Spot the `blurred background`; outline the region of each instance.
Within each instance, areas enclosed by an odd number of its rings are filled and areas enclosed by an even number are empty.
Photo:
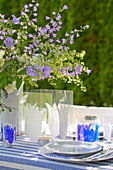
[[[64,84],[61,80],[57,81],[57,85],[54,87],[50,86],[46,80],[41,80],[43,81],[38,82],[38,89],[50,89],[73,90],[74,94],[73,99],[74,99],[73,104],[79,105],[94,106],[108,106],[108,107],[113,105],[113,47],[113,17],[112,13],[113,9],[113,0],[105,0],[101,1],[95,0],[90,1],[88,0],[48,0],[50,1],[44,0],[40,0],[39,3],[40,4],[38,12],[38,22],[39,26],[44,26],[47,22],[45,20],[45,16],[52,16],[51,12],[55,11],[57,12],[59,8],[64,6],[64,4],[68,4],[68,10],[64,11],[62,17],[63,25],[59,37],[63,37],[66,31],[69,33],[70,31],[78,28],[82,25],[90,25],[90,29],[84,31],[81,36],[75,39],[75,42],[71,48],[76,49],[78,52],[85,49],[86,53],[84,61],[88,67],[92,70],[91,74],[87,77],[82,77],[84,81],[84,84],[87,88],[87,92],[82,92],[79,87],[77,87],[73,84]],[[27,2],[28,4],[32,0],[17,0],[19,1],[13,0],[8,1],[6,0],[0,0],[0,13],[5,14],[6,18],[11,16],[12,14],[19,18],[21,10]],[[26,89],[28,90],[30,89],[26,85]],[[29,90],[34,90],[32,88]]]

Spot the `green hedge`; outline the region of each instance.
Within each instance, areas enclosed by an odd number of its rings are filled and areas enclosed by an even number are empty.
[[[91,29],[84,31],[80,37],[76,39],[73,48],[77,48],[77,51],[86,50],[86,55],[84,60],[89,68],[93,70],[89,77],[83,77],[84,81],[84,85],[88,88],[87,93],[81,92],[80,88],[73,85],[68,85],[63,83],[59,80],[56,85],[55,89],[67,89],[74,90],[74,104],[86,105],[105,106],[109,106],[113,104],[113,80],[112,82],[113,74],[113,17],[112,13],[113,9],[113,0],[105,0],[101,1],[95,0],[90,1],[88,0],[70,0],[72,1],[64,0],[40,0],[39,15],[38,19],[39,25],[43,26],[47,22],[43,19],[46,15],[51,16],[51,11],[56,11],[65,4],[67,4],[69,8],[63,15],[63,27],[60,36],[64,36],[65,31],[69,32],[75,28],[79,28],[80,25],[84,25],[89,24]],[[17,0],[19,1],[13,0],[8,1],[4,0],[1,0],[0,5],[0,13],[4,14],[5,13],[7,17],[13,14],[19,16],[21,8],[23,7],[25,3],[30,2],[30,0]],[[52,88],[45,80],[39,82],[39,88]]]

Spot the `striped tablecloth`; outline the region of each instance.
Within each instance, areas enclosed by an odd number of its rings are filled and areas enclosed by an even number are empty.
[[[105,161],[104,162],[92,163],[81,164],[69,163],[60,162],[47,159],[39,154],[38,151],[38,150],[40,147],[36,142],[30,141],[26,138],[22,136],[20,138],[19,136],[16,142],[12,148],[4,148],[2,145],[2,143],[0,143],[0,170],[19,170],[17,169],[26,170],[35,170],[39,169],[41,170],[46,169],[65,170],[73,170],[77,169],[79,170],[81,169],[86,170],[84,169],[91,170],[104,169],[108,170],[113,169],[113,160]]]

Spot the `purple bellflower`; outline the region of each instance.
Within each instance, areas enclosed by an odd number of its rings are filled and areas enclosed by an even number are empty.
[[[57,15],[56,20],[60,20],[61,19],[61,15],[59,15],[61,14]]]
[[[8,36],[5,40],[4,43],[5,43],[7,47],[9,47],[13,45],[13,39]]]
[[[69,6],[65,5],[64,4],[63,9],[68,9],[68,7]]]
[[[75,66],[75,71],[76,75],[81,74],[82,70],[82,66],[79,64],[76,68]]]
[[[12,14],[13,19],[14,20],[12,20],[14,24],[19,24],[20,23],[19,18],[17,18],[13,15]]]
[[[33,69],[29,66],[27,66],[26,69],[27,73],[30,77],[34,77],[38,75],[36,72],[36,69]]]
[[[87,74],[89,75],[90,74],[92,70],[86,70]]]
[[[43,79],[47,76],[50,76],[51,69],[52,68],[48,67],[48,65],[45,65],[42,69],[41,67],[41,72],[44,74],[40,77]]]

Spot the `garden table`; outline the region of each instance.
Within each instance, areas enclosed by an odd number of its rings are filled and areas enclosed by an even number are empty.
[[[68,163],[61,162],[47,159],[39,154],[38,151],[38,150],[41,146],[35,142],[31,140],[30,141],[24,136],[19,136],[17,139],[15,144],[10,148],[4,148],[2,145],[2,143],[0,143],[0,170],[19,170],[17,169],[26,170],[35,170],[39,169],[41,170],[46,169],[65,170],[73,170],[77,169],[78,170],[83,169],[83,170],[87,169],[87,170],[107,169],[113,169],[113,160],[106,161],[102,162],[94,163],[86,163],[82,164]]]

